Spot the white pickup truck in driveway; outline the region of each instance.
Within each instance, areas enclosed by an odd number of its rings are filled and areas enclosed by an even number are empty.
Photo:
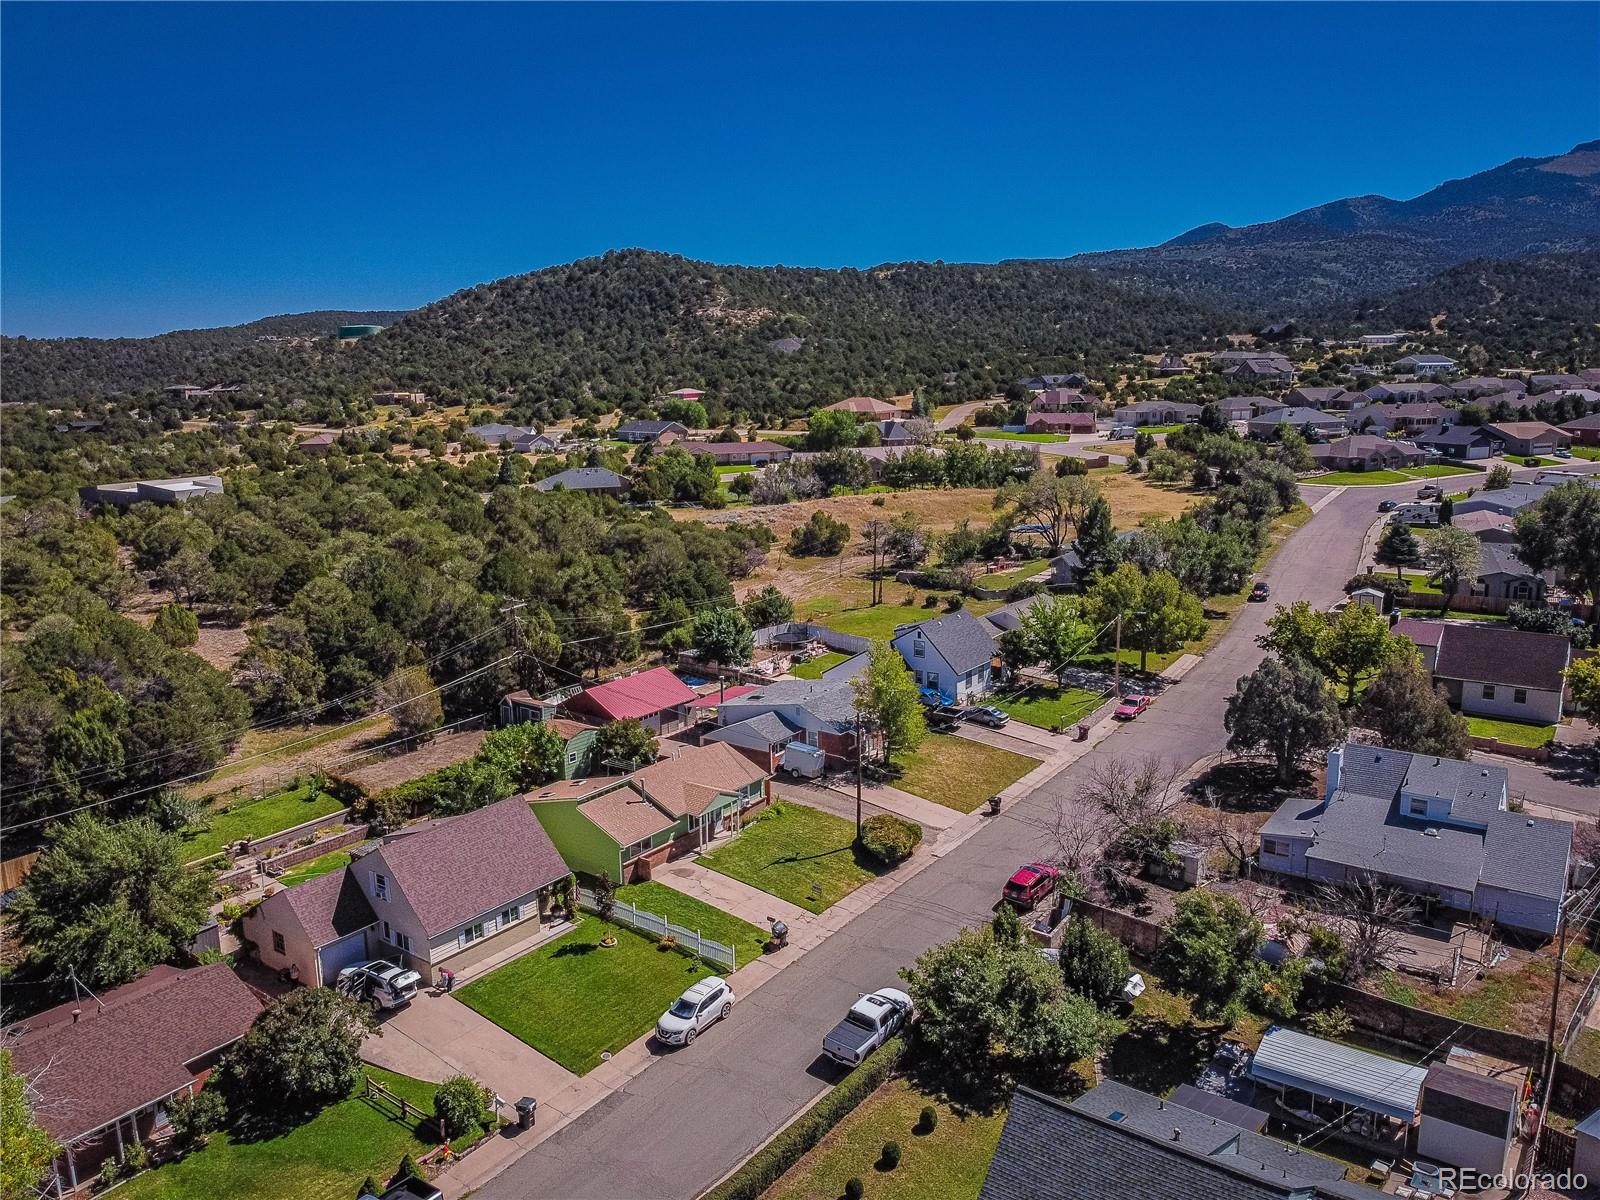
[[[912,1001],[905,992],[889,987],[862,996],[851,1007],[845,1017],[823,1040],[823,1052],[835,1061],[850,1067],[858,1065],[874,1050],[901,1028],[912,1012]]]

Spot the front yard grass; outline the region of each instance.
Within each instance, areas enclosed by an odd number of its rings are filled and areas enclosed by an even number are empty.
[[[403,1154],[421,1155],[437,1143],[402,1118],[387,1101],[365,1099],[360,1085],[351,1098],[332,1105],[307,1122],[280,1136],[254,1141],[237,1141],[226,1132],[213,1135],[206,1147],[182,1159],[133,1178],[119,1188],[119,1195],[130,1200],[208,1200],[225,1195],[232,1200],[323,1200],[330,1196],[354,1196],[368,1173],[383,1182],[393,1174]],[[373,1079],[431,1115],[435,1084],[369,1066],[365,1069]],[[477,1139],[468,1138],[451,1143],[459,1149]]]
[[[796,802],[786,801],[772,805],[728,844],[700,858],[701,865],[779,897],[818,914],[876,876],[870,861],[854,849],[854,823]]]
[[[917,623],[946,615],[942,605],[932,608],[915,605],[885,603],[877,606],[846,607],[835,597],[824,596],[813,600],[802,606],[803,615],[797,615],[797,619],[817,623],[842,633],[878,640],[888,640],[894,636],[897,626]],[[968,601],[965,608],[977,617],[1001,605],[999,601]],[[900,586],[889,582],[885,589],[898,591]]]
[[[1428,619],[1466,620],[1475,621],[1505,621],[1504,616],[1499,614],[1453,610],[1446,614],[1437,609],[1411,608],[1402,608],[1399,614],[1405,617],[1414,617]]]
[[[653,939],[594,917],[585,917],[574,930],[456,991],[462,1003],[579,1076],[598,1066],[604,1053],[618,1051],[652,1029],[657,1019],[690,984],[715,973],[708,965],[675,951],[660,949]],[[608,949],[598,943],[608,934],[616,935],[617,945]]]
[[[337,798],[310,785],[305,785],[242,803],[212,814],[210,829],[185,834],[182,849],[189,862],[219,853],[225,845],[242,839],[263,837],[340,810],[344,806]]]
[[[830,652],[801,663],[791,665],[789,673],[798,678],[813,680],[820,678],[824,672],[848,660],[852,656],[839,652]]]
[[[989,698],[988,702],[1008,713],[1013,719],[1042,728],[1068,727],[1083,721],[1107,700],[1105,695],[1085,689],[1069,687],[1053,691],[1038,688],[1030,689],[1014,699]]]
[[[895,760],[900,772],[892,786],[963,813],[970,813],[994,795],[1038,766],[1039,760],[1014,752],[956,736],[930,733],[918,748]]]
[[[768,931],[658,882],[648,881],[616,888],[616,898],[663,917],[674,924],[699,931],[703,936],[735,948],[741,965],[761,952],[769,936]]]
[[[1405,469],[1405,473],[1413,478],[1425,479],[1467,474],[1479,474],[1473,469],[1468,467],[1449,464],[1430,464]]]
[[[1069,442],[1071,435],[1067,434],[1018,432],[1014,433],[996,431],[992,433],[982,433],[977,435],[979,440],[994,441],[1018,441],[1047,443],[1056,442]]]
[[[279,877],[277,882],[286,887],[294,886],[347,866],[351,861],[351,854],[346,850],[337,850],[292,867]]]
[[[1363,471],[1332,471],[1325,474],[1309,477],[1304,481],[1309,484],[1333,486],[1372,486],[1405,483],[1411,476],[1398,470],[1381,470]]]
[[[1035,577],[1049,570],[1051,566],[1051,560],[1047,558],[1040,558],[1011,569],[993,572],[979,576],[974,579],[974,584],[979,587],[992,590],[1011,587],[1016,584]]]
[[[1600,461],[1600,446],[1575,445],[1569,447],[1570,453],[1576,458],[1591,461]]]
[[[1005,1109],[983,1114],[953,1107],[918,1090],[903,1077],[886,1082],[849,1114],[765,1193],[768,1200],[831,1200],[844,1194],[845,1181],[860,1177],[873,1200],[975,1200],[980,1191],[1004,1124]],[[890,1171],[878,1165],[885,1142],[896,1141],[903,1149],[899,1165]],[[922,1127],[920,1113],[928,1105],[939,1115],[932,1131]]]
[[[1465,715],[1470,732],[1473,736],[1496,739],[1501,742],[1521,747],[1536,748],[1545,746],[1553,740],[1556,730],[1556,726],[1470,715]]]

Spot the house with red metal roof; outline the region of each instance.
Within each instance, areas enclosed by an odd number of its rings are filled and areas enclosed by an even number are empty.
[[[698,695],[674,673],[665,667],[658,667],[593,685],[565,701],[564,709],[579,718],[607,722],[630,719],[638,720],[653,733],[670,733],[682,728],[689,719],[690,708]]]
[[[63,1149],[54,1165],[57,1192],[72,1191],[92,1180],[107,1159],[121,1159],[130,1144],[161,1136],[168,1127],[165,1104],[176,1095],[198,1091],[225,1049],[242,1037],[265,1006],[262,999],[223,962],[187,969],[160,965],[138,980],[95,997],[90,995],[35,1015],[6,1028],[3,1037],[17,1071],[30,1079],[37,1094],[33,1107],[38,1122]]]

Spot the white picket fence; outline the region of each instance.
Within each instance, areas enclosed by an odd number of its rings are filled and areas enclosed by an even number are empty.
[[[731,972],[737,969],[737,957],[735,948],[703,936],[699,932],[670,922],[665,917],[617,899],[611,916],[614,921],[655,937],[661,937],[669,934],[675,938],[682,949],[719,965]],[[588,889],[578,888],[578,898],[581,906],[591,911],[596,911],[596,898]]]

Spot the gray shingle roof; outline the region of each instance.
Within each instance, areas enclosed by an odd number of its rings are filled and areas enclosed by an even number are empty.
[[[618,489],[626,485],[624,479],[615,472],[602,467],[582,467],[569,469],[536,482],[533,486],[536,490],[548,492],[559,486],[571,490],[601,490]]]
[[[1560,690],[1563,685],[1561,674],[1570,662],[1570,642],[1562,635],[1504,628],[1497,623],[1463,622],[1449,624],[1441,639],[1435,674],[1445,678],[1546,690]],[[1491,547],[1510,549],[1496,544],[1487,544],[1485,550]]]
[[[986,625],[964,610],[920,624],[914,627],[955,672],[964,675],[985,665],[993,658],[995,651],[994,639]],[[907,630],[895,638],[897,642],[913,634],[915,630]]]

